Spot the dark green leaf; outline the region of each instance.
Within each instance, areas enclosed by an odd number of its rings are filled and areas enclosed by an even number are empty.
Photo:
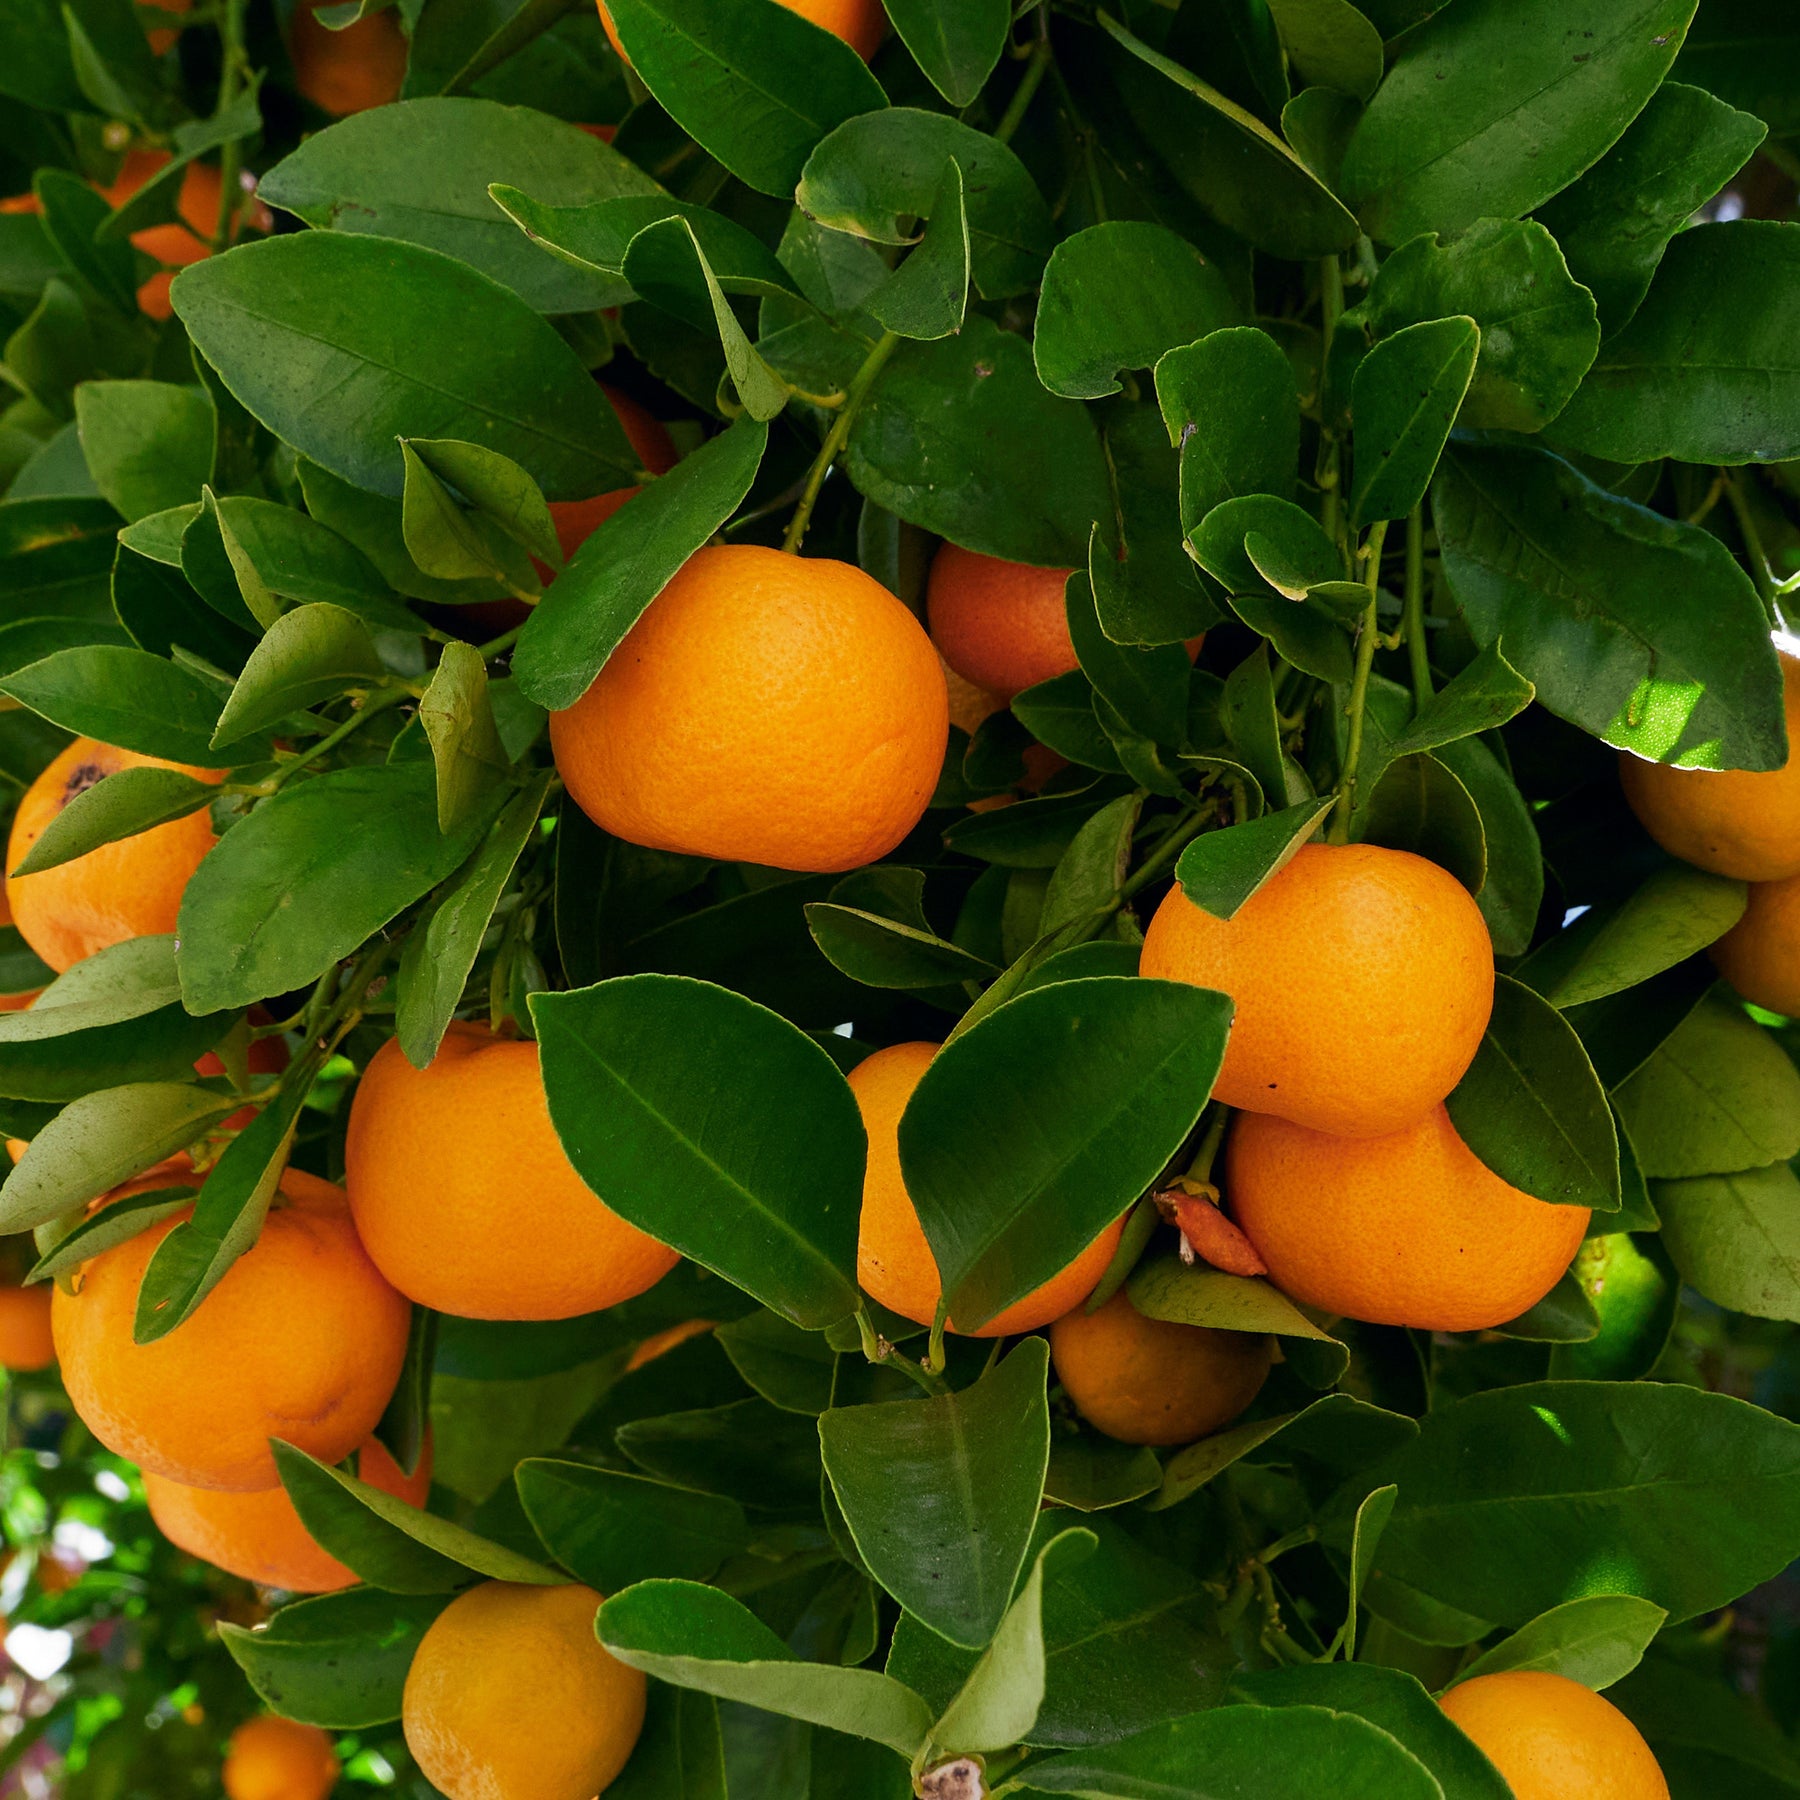
[[[188,671],[139,649],[97,644],[59,651],[6,676],[0,688],[22,704],[65,729],[144,754],[207,768],[228,768],[235,762],[267,751],[246,745],[240,755],[214,749],[211,741],[220,706],[216,694]]]
[[[128,520],[135,521],[162,510],[194,501],[212,472],[215,422],[213,410],[200,389],[150,381],[104,381],[84,383],[76,393],[76,417],[84,460],[100,493]]]
[[[1331,799],[1318,800],[1200,835],[1180,854],[1175,873],[1189,901],[1215,917],[1227,920],[1308,841],[1331,806]]]
[[[1341,189],[1371,236],[1395,244],[1423,231],[1458,232],[1482,217],[1505,218],[1528,212],[1584,172],[1623,132],[1666,75],[1694,12],[1693,0],[1458,0],[1405,38],[1349,149]]]
[[[953,1643],[979,1649],[995,1635],[1010,1604],[1042,1498],[1050,1435],[1045,1389],[1049,1345],[1041,1338],[1026,1338],[1010,1356],[969,1388],[935,1397],[829,1410],[818,1422],[825,1467],[859,1552],[874,1577],[911,1613]]]
[[[798,1325],[822,1328],[856,1308],[852,1275],[866,1141],[853,1098],[832,1062],[814,1042],[777,1015],[721,988],[679,977],[647,974],[619,978],[570,994],[533,997],[552,1119],[577,1171],[622,1216],[737,1284]]]
[[[1687,766],[1778,767],[1787,755],[1779,711],[1779,675],[1763,608],[1743,571],[1718,539],[1699,528],[1665,519],[1596,486],[1569,465],[1534,448],[1454,446],[1447,452],[1434,485],[1433,508],[1449,583],[1479,644],[1499,640],[1546,707],[1616,746]]]
[[[1375,520],[1402,518],[1423,499],[1474,372],[1481,336],[1474,319],[1456,316],[1406,327],[1378,343],[1357,367],[1351,401],[1356,433],[1355,479],[1350,502],[1351,521],[1357,527]]]
[[[963,177],[953,159],[947,162],[920,242],[890,278],[866,297],[863,309],[886,329],[911,340],[937,340],[960,330],[965,316],[970,279],[971,253]]]
[[[1288,58],[1303,80],[1366,102],[1382,81],[1383,61],[1381,34],[1349,0],[1268,0]]]
[[[805,908],[808,928],[821,953],[852,979],[877,988],[925,989],[992,976],[994,965],[926,931],[859,909],[827,903],[811,903]]]
[[[967,107],[981,91],[1005,47],[1011,14],[1007,0],[893,0],[889,10],[894,27],[930,81],[955,108]]]
[[[803,1330],[764,1308],[717,1327],[715,1338],[745,1382],[773,1406],[815,1418],[831,1405],[838,1357],[825,1334]]]

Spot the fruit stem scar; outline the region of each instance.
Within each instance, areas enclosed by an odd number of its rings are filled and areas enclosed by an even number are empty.
[[[1358,634],[1356,663],[1347,711],[1349,725],[1347,745],[1329,836],[1331,843],[1347,843],[1350,817],[1354,805],[1357,770],[1363,741],[1368,683],[1376,644],[1379,636],[1377,602],[1381,554],[1389,522],[1384,520],[1373,523],[1361,553],[1366,562],[1365,581],[1368,599]]]

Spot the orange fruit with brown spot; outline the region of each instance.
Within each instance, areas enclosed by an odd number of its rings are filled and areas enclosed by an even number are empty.
[[[885,1048],[864,1059],[847,1076],[869,1140],[859,1231],[858,1280],[864,1291],[888,1309],[923,1325],[933,1322],[943,1289],[938,1269],[902,1176],[897,1136],[900,1119],[912,1094],[941,1045],[913,1041]],[[1123,1218],[1107,1227],[1056,1276],[969,1334],[981,1338],[1035,1331],[1085,1302],[1105,1273],[1123,1230]]]
[[[1800,875],[1779,881],[1751,882],[1745,912],[1735,926],[1708,949],[1712,962],[1742,997],[1771,1011],[1792,1017],[1800,1015]]]
[[[1272,1363],[1272,1340],[1263,1335],[1206,1328],[1150,1318],[1138,1312],[1122,1289],[1091,1314],[1078,1307],[1051,1325],[1050,1344],[1056,1375],[1079,1414],[1103,1434],[1126,1443],[1157,1446],[1183,1445],[1217,1430],[1240,1415],[1260,1391]]]
[[[336,1785],[340,1768],[331,1737],[321,1728],[268,1714],[248,1721],[232,1734],[220,1776],[228,1800],[324,1800]]]
[[[28,1287],[9,1285],[0,1287],[0,1368],[27,1373],[47,1368],[56,1358],[51,1325],[51,1288],[47,1283]]]
[[[51,1316],[64,1385],[77,1412],[102,1443],[147,1470],[182,1484],[249,1493],[279,1484],[269,1440],[278,1436],[330,1464],[341,1460],[370,1437],[396,1385],[405,1353],[412,1309],[372,1264],[359,1239],[342,1189],[289,1168],[257,1239],[186,1321],[153,1343],[134,1343],[133,1324],[143,1275],[157,1248],[192,1209],[185,1209],[83,1264],[75,1293],[56,1292]],[[193,1175],[166,1168],[121,1186],[110,1199],[162,1187],[193,1186]]]
[[[595,1616],[604,1597],[584,1585],[528,1586],[489,1581],[458,1595],[428,1628],[414,1656],[403,1692],[402,1724],[406,1743],[424,1776],[449,1800],[592,1800],[607,1789],[628,1761],[642,1729],[646,1703],[646,1677],[612,1657],[595,1636]]]
[[[1671,854],[1710,872],[1752,882],[1772,882],[1800,875],[1800,760],[1791,753],[1781,768],[1768,771],[1682,769],[1620,753],[1620,778],[1629,805],[1657,843]],[[1789,746],[1800,744],[1800,657],[1783,650],[1779,654]]]
[[[1366,845],[1333,846],[1308,844],[1226,921],[1213,917],[1172,887],[1146,931],[1140,973],[1223,991],[1236,1007],[1215,1098],[1233,1107],[1276,1115],[1344,1136],[1378,1136],[1418,1121],[1451,1091],[1473,1060],[1491,1013],[1494,982],[1492,943],[1477,905],[1458,881],[1439,866],[1411,853]]]
[[[619,1217],[579,1178],[551,1125],[536,1042],[496,1038],[484,1025],[453,1021],[431,1066],[417,1071],[391,1038],[370,1061],[354,1097],[346,1142],[346,1186],[361,1238],[377,1267],[403,1294],[437,1310],[475,1319],[559,1320],[602,1309],[646,1291],[676,1264],[679,1255]]]
[[[167,1539],[191,1555],[253,1583],[298,1593],[317,1594],[337,1591],[355,1584],[360,1577],[315,1542],[283,1487],[243,1493],[187,1486],[146,1471],[142,1481],[152,1519]],[[356,1472],[361,1480],[413,1506],[423,1508],[429,1495],[432,1462],[429,1442],[411,1476],[405,1473],[380,1441],[371,1437],[360,1450]]]
[[[106,777],[123,769],[172,768],[202,781],[219,782],[222,772],[179,765],[78,737],[39,774],[20,799],[8,840],[5,889],[16,927],[38,957],[59,972],[99,950],[138,936],[175,932],[181,896],[191,875],[216,841],[206,808],[101,847],[59,866],[20,878],[12,873],[63,807]]]
[[[1520,1316],[1552,1289],[1579,1250],[1590,1216],[1585,1208],[1547,1203],[1519,1191],[1478,1161],[1440,1105],[1416,1123],[1386,1137],[1335,1137],[1267,1114],[1245,1113],[1234,1121],[1227,1145],[1225,1191],[1236,1221],[1267,1265],[1270,1279],[1291,1297],[1326,1312],[1372,1323],[1449,1331],[1484,1330]]]
[[[1609,1699],[1572,1679],[1548,1671],[1517,1670],[1479,1676],[1450,1688],[1439,1700],[1443,1711],[1485,1754],[1505,1780],[1516,1800],[1668,1800],[1670,1790],[1658,1762],[1636,1726]]]
[[[887,16],[880,0],[779,0],[780,4],[847,42],[866,61],[872,58],[886,36]],[[623,59],[628,60],[605,0],[597,0],[600,21],[616,53]]]
[[[290,24],[289,51],[297,89],[302,96],[333,117],[343,117],[395,101],[400,97],[408,62],[409,44],[393,8],[372,12],[342,30],[330,30],[315,17],[316,12],[334,0],[299,0]]]
[[[912,613],[884,587],[852,565],[753,546],[711,546],[696,552],[644,612],[579,702],[550,716],[556,766],[576,802],[603,830],[649,848],[817,873],[857,868],[892,851],[920,820],[938,781],[948,736],[948,702],[937,656]]]

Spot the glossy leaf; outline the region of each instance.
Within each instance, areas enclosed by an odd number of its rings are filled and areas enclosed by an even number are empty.
[[[1357,451],[1349,511],[1354,524],[1404,517],[1424,496],[1475,369],[1481,334],[1473,318],[1459,317],[1405,327],[1379,343],[1357,367],[1352,399]]]
[[[1762,1318],[1800,1320],[1800,1178],[1785,1161],[1738,1172],[1656,1183],[1654,1194],[1668,1253],[1685,1281],[1714,1304]]]
[[[1621,748],[1692,767],[1777,767],[1786,754],[1778,713],[1778,678],[1763,609],[1741,568],[1717,539],[1696,527],[1670,521],[1599,488],[1567,464],[1536,449],[1451,447],[1433,489],[1433,509],[1451,589],[1479,644],[1500,640],[1547,708]]]
[[[735,1283],[796,1324],[820,1328],[856,1309],[853,1266],[866,1141],[853,1099],[831,1060],[804,1034],[771,1012],[721,988],[679,977],[646,974],[619,978],[578,992],[533,998],[551,1114],[566,1151],[586,1182],[624,1217]]]
[[[215,785],[175,770],[152,767],[123,768],[79,793],[51,819],[40,837],[10,873],[22,875],[60,866],[105,844],[128,838],[168,821],[189,815],[210,804],[218,792]]]
[[[1342,174],[1342,190],[1369,235],[1396,244],[1421,231],[1458,232],[1481,217],[1507,218],[1528,212],[1582,173],[1620,136],[1666,75],[1695,9],[1695,0],[1499,0],[1458,1],[1406,37],[1351,143]]]
[[[826,1471],[861,1556],[872,1574],[910,1612],[953,1643],[979,1649],[993,1638],[1008,1610],[1040,1505],[1051,1437],[1045,1391],[1049,1347],[1042,1338],[1028,1338],[993,1370],[967,1389],[929,1398],[831,1409],[819,1422]]]
[[[367,626],[351,612],[327,603],[313,603],[282,614],[269,629],[244,666],[213,731],[213,742],[222,748],[276,724],[289,715],[380,681],[387,673]]]
[[[920,241],[890,278],[865,299],[864,308],[880,325],[900,336],[918,340],[938,340],[962,328],[970,283],[971,253],[963,177],[955,161],[947,162]]]
[[[139,649],[95,644],[56,652],[5,677],[0,689],[22,704],[68,730],[145,754],[209,768],[228,768],[236,758],[212,748],[211,739],[219,709],[216,694],[188,671]]]
[[[1006,0],[894,0],[888,12],[899,35],[934,86],[955,108],[967,107],[981,91],[1005,47],[1011,15]]]
[[[942,1276],[951,1316],[964,1330],[976,1328],[1050,1278],[1139,1196],[1195,1123],[1222,1059],[1230,1002],[1208,990],[1155,981],[1123,983],[1093,979],[1061,983],[1020,995],[956,1039],[928,1067],[901,1120],[898,1143],[906,1184]]]
[[[1634,1669],[1668,1616],[1662,1608],[1629,1594],[1597,1594],[1548,1610],[1484,1653],[1460,1673],[1463,1680],[1505,1671],[1530,1670],[1557,1674],[1599,1691],[1609,1687]]]
[[[101,381],[83,383],[75,396],[77,425],[84,461],[99,491],[130,521],[194,500],[212,472],[214,413],[203,392],[195,388],[151,381]]]

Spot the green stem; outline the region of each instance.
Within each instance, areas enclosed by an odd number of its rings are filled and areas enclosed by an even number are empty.
[[[1189,841],[1200,832],[1213,816],[1210,811],[1196,811],[1177,820],[1140,867],[1121,887],[1118,897],[1121,903],[1131,898],[1157,877],[1179,854]]]
[[[1222,1103],[1213,1102],[1207,1130],[1186,1172],[1187,1178],[1200,1183],[1209,1183],[1213,1167],[1230,1119],[1232,1109]]]
[[[1322,525],[1327,535],[1344,549],[1341,495],[1341,447],[1336,433],[1327,425],[1322,431],[1318,478],[1322,494]],[[1334,254],[1321,260],[1321,282],[1323,365],[1328,367],[1332,339],[1344,309],[1342,266]]]
[[[1408,514],[1405,554],[1404,627],[1416,708],[1422,709],[1433,696],[1424,613],[1424,550],[1423,505],[1422,500]]]
[[[1033,47],[1018,85],[1002,117],[991,134],[1001,144],[1008,143],[1021,124],[1048,70],[1052,55],[1048,37],[1040,37]]]
[[[1737,475],[1727,474],[1724,478],[1724,491],[1743,537],[1750,566],[1749,572],[1766,609],[1774,616],[1776,611],[1774,585],[1761,535]]]
[[[1356,662],[1348,709],[1348,740],[1328,840],[1335,844],[1347,843],[1350,815],[1354,805],[1356,774],[1362,746],[1368,682],[1378,637],[1377,594],[1382,550],[1388,521],[1379,521],[1372,525],[1362,553],[1368,561],[1365,578],[1368,600],[1358,636]]]
[[[271,795],[279,791],[296,774],[335,748],[374,718],[411,697],[411,689],[402,685],[372,692],[362,706],[345,721],[305,752],[282,766],[262,787],[262,791]]]
[[[808,475],[806,486],[783,540],[783,551],[799,553],[826,475],[849,437],[850,428],[870,388],[902,340],[895,332],[887,331],[871,348],[846,391],[845,403],[837,413]]]
[[[222,41],[222,64],[217,113],[225,116],[240,94],[247,64],[244,40],[244,17],[248,0],[227,0],[219,23]],[[221,153],[221,190],[220,207],[211,244],[215,254],[230,245],[242,197],[241,172],[241,142],[234,137],[226,142]]]
[[[526,627],[522,624],[477,647],[478,654],[485,660],[490,660],[502,654],[515,644]]]

